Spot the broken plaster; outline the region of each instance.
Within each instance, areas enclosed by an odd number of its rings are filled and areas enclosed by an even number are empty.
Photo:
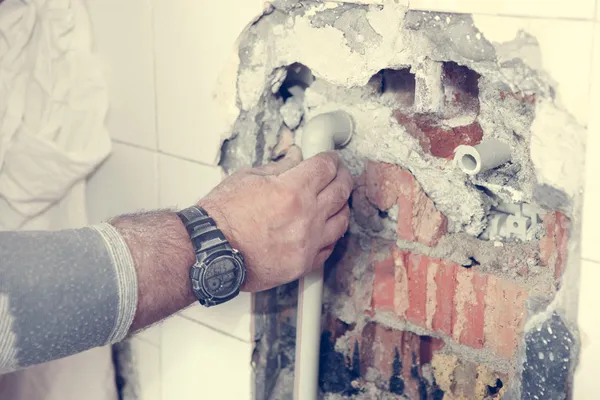
[[[318,80],[306,92],[306,118],[336,109],[346,110],[355,118],[357,134],[343,154],[350,164],[360,168],[357,156],[398,164],[412,172],[439,210],[449,217],[451,231],[465,231],[476,236],[485,229],[488,201],[458,173],[450,168],[447,162],[422,153],[413,137],[401,126],[392,120],[393,108],[365,95],[365,85],[380,69],[418,66],[425,60],[453,60],[480,73],[480,110],[477,118],[486,136],[505,139],[513,148],[515,163],[519,165],[517,180],[496,185],[491,178],[490,189],[510,202],[516,195],[524,202],[532,201],[536,180],[563,190],[571,197],[577,193],[578,179],[568,179],[561,173],[546,173],[550,158],[554,159],[555,142],[562,143],[561,129],[571,131],[577,128],[562,111],[553,108],[551,101],[545,106],[542,98],[552,92],[542,78],[531,80],[538,75],[536,71],[523,65],[498,65],[494,48],[474,26],[470,16],[407,11],[404,7],[390,2],[383,7],[361,6],[355,10],[349,5],[324,6],[320,4],[311,8],[310,3],[303,3],[304,14],[287,15],[276,10],[253,25],[240,40],[241,61],[237,85],[242,114],[257,116],[268,102],[276,109],[282,105],[267,98],[273,74],[280,74],[282,67],[298,62],[309,67]],[[526,86],[535,88],[541,106],[515,106],[521,99],[511,97],[498,99],[498,90],[511,93],[511,88]],[[379,37],[367,47],[354,48],[346,33],[368,25]],[[553,118],[555,141],[537,140],[548,127],[533,116],[537,113],[561,114]],[[245,120],[250,126],[241,123],[235,131],[245,130],[254,142],[258,135],[255,118],[241,117],[237,121]],[[279,124],[274,111],[274,121],[262,122],[263,137],[276,134],[280,130],[270,126]],[[574,177],[581,163],[566,159],[561,165],[569,167],[568,174]],[[569,146],[575,148],[581,145],[579,130]],[[534,165],[530,162],[528,142],[531,142]],[[456,42],[453,38],[466,38],[467,43]],[[341,9],[332,22],[331,13]],[[534,126],[532,138],[529,133],[533,121]],[[298,141],[301,137],[301,127],[297,133]],[[263,152],[262,162],[268,161]]]
[[[568,263],[561,288],[547,310],[563,309],[568,320],[575,316],[571,292],[577,284],[578,263],[576,259],[580,210],[585,134],[580,118],[571,116],[559,101],[555,83],[544,70],[539,43],[524,31],[504,40],[487,40],[485,20],[476,26],[469,15],[408,11],[404,6],[391,1],[382,2],[383,6],[285,1],[274,1],[267,15],[259,19],[241,35],[236,75],[234,79],[230,69],[228,84],[236,83],[235,101],[222,101],[228,106],[233,135],[223,148],[222,164],[228,171],[268,162],[279,137],[283,121],[280,110],[284,102],[275,95],[285,76],[285,67],[297,62],[307,66],[317,79],[304,93],[304,117],[294,134],[296,142],[301,142],[303,124],[316,115],[341,109],[352,115],[356,126],[355,138],[340,154],[355,176],[362,172],[364,159],[392,163],[410,171],[439,210],[448,217],[450,234],[434,250],[418,249],[421,253],[464,263],[473,254],[496,274],[505,275],[526,285],[542,282],[548,287],[553,283],[549,273],[535,265],[528,266],[534,280],[517,276],[507,261],[493,258],[495,243],[482,244],[474,239],[487,229],[490,209],[501,202],[528,203],[566,213],[572,221]],[[423,71],[418,66],[450,61],[479,73],[477,108],[443,122],[447,128],[477,122],[483,130],[483,137],[502,140],[512,148],[511,163],[477,176],[465,178],[448,160],[432,156],[422,149],[419,142],[395,117],[398,105],[394,96],[380,94],[369,82],[380,70],[412,68],[418,78]],[[381,235],[394,234],[393,225],[384,221]],[[415,93],[414,98],[427,98],[428,93]],[[233,120],[231,104],[235,104],[237,117]],[[436,113],[437,107],[421,110]],[[403,243],[404,248],[422,245]],[[541,289],[541,295],[552,290]]]

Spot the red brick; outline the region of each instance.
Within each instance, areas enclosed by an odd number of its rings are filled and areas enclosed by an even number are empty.
[[[404,332],[385,327],[375,322],[369,322],[363,329],[360,346],[361,364],[361,373],[365,374],[368,367],[376,368],[379,372],[385,376],[391,376],[392,372],[392,363],[395,355],[394,352],[397,347],[401,351],[404,338]]]
[[[373,261],[374,277],[373,289],[372,306],[375,311],[394,311],[395,277],[395,263],[391,251],[386,258],[380,261],[376,260]]]
[[[369,160],[366,167],[367,198],[382,211],[388,210],[396,203],[400,192],[412,191],[415,181],[414,177],[407,171],[396,165],[387,163],[376,162]]]
[[[452,334],[455,316],[454,307],[457,284],[457,273],[461,267],[457,264],[447,261],[443,261],[440,265],[434,278],[436,289],[436,300],[435,311],[433,316],[432,327],[434,331],[443,333],[449,336],[453,335]]]
[[[527,293],[525,289],[513,282],[499,278],[495,276],[488,276],[485,298],[485,317],[484,334],[485,346],[501,357],[510,358],[513,356],[518,345],[518,341],[522,332],[526,314],[526,307]]]
[[[562,275],[567,260],[569,232],[570,230],[570,220],[563,214],[559,212],[549,212],[544,218],[544,226],[547,234],[540,240],[540,262],[554,271],[555,278],[558,281]]]
[[[457,291],[455,299],[455,323],[453,329],[453,334],[455,341],[473,348],[484,348],[485,296],[488,276],[472,268],[470,269],[462,269],[457,276]]]
[[[412,186],[399,194],[398,201],[397,234],[400,239],[412,242],[416,241],[416,236],[413,229],[414,213],[414,202],[415,198],[414,193],[414,187]]]
[[[402,318],[405,318],[409,303],[409,295],[408,291],[409,285],[406,267],[408,253],[402,251],[397,247],[395,247],[393,253],[395,264],[395,281],[396,285],[394,303],[395,311],[396,315]]]
[[[427,316],[427,283],[429,262],[430,260],[428,257],[412,253],[408,253],[405,257],[405,267],[407,272],[408,288],[408,308],[406,312],[406,319],[412,323],[424,327],[426,326]]]
[[[396,287],[394,305],[396,315],[418,326],[451,336],[454,322],[454,300],[457,282],[456,277],[461,267],[454,263],[413,253],[397,251],[395,255],[396,261],[395,281]]]
[[[400,250],[392,245],[392,257],[386,258],[373,264],[375,272],[374,291],[372,302],[376,311],[393,311],[398,318],[402,318],[415,325],[453,338],[455,342],[477,349],[487,347],[500,357],[511,358],[519,341],[526,313],[527,290],[515,282],[479,271],[474,268],[464,268],[455,263]]]
[[[424,192],[411,173],[395,165],[368,161],[365,175],[366,184],[366,196],[369,202],[375,205],[381,210],[387,210],[397,203],[399,209],[397,227],[397,233],[399,238],[406,241],[418,242],[431,246],[435,246],[441,237],[447,233],[447,218],[437,210],[434,203]],[[357,221],[363,225],[371,223],[374,213],[360,197],[364,193],[357,189]]]
[[[483,140],[483,130],[477,121],[464,126],[454,127],[446,127],[441,125],[440,122],[428,116],[420,115],[407,115],[400,111],[395,111],[394,116],[399,123],[406,129],[409,134],[418,140],[423,151],[436,157],[448,159],[452,159],[454,155],[454,150],[460,145],[477,145]]]
[[[412,232],[412,236],[419,242],[427,245],[431,247],[435,245],[443,235],[447,233],[447,217],[437,210],[432,200],[419,188],[415,188],[415,194],[413,203]],[[398,218],[398,233],[399,237],[404,239],[400,228],[401,220],[400,215]],[[399,208],[399,215],[402,211],[402,208]]]

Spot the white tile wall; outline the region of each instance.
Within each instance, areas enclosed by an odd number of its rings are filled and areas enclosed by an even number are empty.
[[[155,346],[160,346],[161,334],[162,326],[162,322],[161,322],[149,327],[142,331],[137,333],[135,336],[136,339],[139,339]]]
[[[578,322],[580,331],[581,345],[579,364],[575,374],[574,399],[579,400],[591,400],[597,398],[596,392],[597,380],[597,366],[600,359],[600,315],[597,311],[597,306],[600,301],[600,293],[597,289],[597,285],[600,280],[600,248],[596,231],[596,224],[600,224],[600,180],[597,175],[600,170],[600,116],[600,22],[595,22],[595,33],[593,63],[593,73],[591,89],[591,108],[588,132],[586,158],[586,176],[583,217],[582,240],[582,262],[579,293],[579,309]]]
[[[189,206],[195,203],[203,197],[221,181],[223,174],[221,167],[203,165],[198,163],[185,160],[168,155],[161,154],[158,159],[159,171],[159,207],[177,207],[181,208]]]
[[[153,400],[170,399],[173,397],[161,397],[162,376],[161,371],[161,355],[159,347],[150,344],[144,341],[135,338],[130,341],[132,353],[133,363],[136,369],[139,385],[139,391],[136,398],[138,400]]]
[[[503,15],[525,16],[534,17],[544,17],[576,19],[593,19],[595,11],[595,0],[573,0],[569,1],[561,0],[410,0],[410,8],[422,10],[430,10],[450,12]]]
[[[539,44],[541,56],[541,66],[550,76],[555,83],[558,95],[557,101],[564,107],[583,125],[588,124],[591,63],[591,59],[594,25],[593,21],[577,21],[506,17],[482,15],[474,15],[474,22],[485,38],[493,42],[505,42],[514,39],[520,29],[534,36]]]
[[[195,2],[152,0],[85,0],[92,22],[97,52],[102,63],[110,90],[111,105],[107,125],[115,142],[112,155],[90,178],[87,190],[88,211],[91,223],[96,223],[126,212],[167,207],[183,207],[194,204],[222,180],[222,169],[210,165],[217,156],[220,132],[214,130],[212,92],[217,75],[232,52],[234,42],[243,28],[262,8],[262,1]],[[182,312],[183,317],[175,317],[138,333],[132,340],[134,358],[140,381],[140,400],[216,398],[251,399],[250,339],[251,295],[245,294],[216,310],[193,306]],[[155,74],[158,86],[155,91]]]
[[[600,293],[597,289],[598,282],[600,282],[600,264],[590,261],[583,260],[581,270],[579,309],[579,325],[581,344],[579,364],[575,374],[574,399],[579,400],[591,400],[597,398],[598,371],[597,366],[600,359],[600,314],[597,310],[597,306],[600,301]]]
[[[156,209],[158,205],[158,192],[157,153],[152,151],[120,143],[113,143],[113,151],[109,157],[90,178],[87,190],[87,204],[90,222],[96,223],[123,213],[139,211],[145,209]]]
[[[203,326],[178,316],[175,316],[164,322],[161,347],[162,377],[162,399],[193,400],[201,399],[248,400],[252,399],[251,372],[251,357],[252,347],[250,343],[229,337]]]
[[[107,119],[107,126],[113,138],[129,143],[153,149],[157,146],[156,126],[152,31],[151,27],[152,19],[151,0],[85,0],[91,19],[96,51],[103,65],[109,91],[111,105]]]
[[[600,180],[598,174],[600,170],[600,137],[600,23],[596,23],[596,28],[594,46],[594,54],[593,67],[594,71],[591,88],[591,110],[588,130],[586,160],[586,179],[584,199],[583,229],[582,248],[582,257],[599,262],[600,262],[600,247],[596,230],[596,226],[600,221]]]
[[[157,91],[159,148],[167,153],[173,154],[210,164],[214,162],[218,153],[221,132],[216,128],[219,124],[214,120],[215,112],[213,96],[216,79],[228,60],[233,56],[233,46],[238,36],[247,24],[262,11],[264,0],[229,0],[207,1],[154,0],[155,11],[154,25],[155,29],[156,74]]]
[[[194,320],[245,341],[251,342],[251,326],[252,296],[248,293],[241,293],[238,297],[233,300],[218,307],[207,308],[198,304],[190,307],[182,311],[181,314],[189,319]]]

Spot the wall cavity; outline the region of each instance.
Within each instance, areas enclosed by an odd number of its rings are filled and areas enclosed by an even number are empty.
[[[523,39],[535,49],[535,38],[521,34],[511,43],[490,43],[467,15],[411,11],[391,1],[379,6],[340,3],[276,1],[240,37],[236,100],[239,112],[230,137],[223,143],[221,164],[228,171],[266,163],[282,156],[293,143],[301,143],[303,127],[316,115],[337,110],[346,111],[355,121],[355,136],[340,154],[357,179],[351,200],[352,221],[349,235],[339,244],[327,267],[319,384],[324,398],[390,399],[495,398],[567,398],[578,347],[572,303],[568,290],[576,276],[584,131],[569,114],[554,105],[554,89],[545,75],[513,52]],[[256,295],[255,351],[256,399],[291,399],[294,351],[296,284]],[[555,345],[561,347],[560,359],[550,349]],[[469,174],[469,165],[482,167]]]

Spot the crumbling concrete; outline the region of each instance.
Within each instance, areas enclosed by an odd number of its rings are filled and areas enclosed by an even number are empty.
[[[535,389],[519,382],[529,376],[518,376],[519,360],[511,341],[523,338],[532,349],[539,340],[524,324],[526,320],[550,318],[552,310],[561,309],[569,320],[575,315],[566,288],[571,288],[577,275],[577,233],[580,222],[584,129],[553,101],[556,95],[552,80],[544,73],[536,39],[522,31],[510,42],[490,43],[468,15],[411,11],[394,0],[371,4],[282,0],[274,1],[240,37],[235,97],[237,117],[222,148],[221,165],[228,171],[263,164],[282,155],[292,142],[301,143],[303,127],[313,116],[336,110],[347,111],[356,125],[353,139],[340,155],[359,181],[352,197],[353,220],[350,231],[357,242],[352,254],[330,260],[330,265],[345,264],[351,257],[350,276],[329,276],[324,312],[346,325],[327,349],[326,365],[338,365],[336,379],[326,379],[321,386],[325,392],[336,391],[355,398],[389,398],[402,392],[400,382],[408,379],[418,396],[463,395],[468,392],[478,398],[495,398],[523,387],[532,394]],[[480,373],[473,387],[448,387],[450,375],[432,372],[429,359],[410,366],[410,351],[401,352],[410,375],[401,377],[391,369],[386,377],[372,367],[357,377],[342,367],[365,328],[377,324],[376,332],[395,331],[443,341],[445,348],[435,350],[453,360],[455,378]],[[273,314],[275,292],[258,295],[262,301],[256,362],[262,384],[258,398],[280,398],[272,387],[284,387],[292,371],[293,323]],[[475,176],[467,176],[451,161],[457,145],[475,145],[491,137],[511,146],[511,161]],[[486,308],[505,324],[498,333],[478,325],[485,339],[464,338],[464,331],[453,331],[447,313],[474,312],[478,302],[474,282],[480,277],[485,284]],[[384,289],[398,292],[401,264],[385,264],[390,245],[405,256],[428,261],[418,267],[421,281],[402,298],[382,295]],[[512,205],[537,209],[536,220],[518,219],[527,223],[527,232],[518,236],[488,230],[498,212],[509,212]],[[379,187],[396,188],[397,193],[373,195],[369,188],[368,163],[382,166],[384,171]],[[425,320],[418,321],[408,308],[414,291],[422,290]],[[390,267],[392,280],[378,282],[377,271]],[[521,295],[517,303],[501,302],[506,293]],[[501,386],[493,379],[499,373],[511,378]],[[437,300],[450,295],[450,308]],[[402,187],[401,179],[415,182]],[[500,300],[496,308],[492,305],[496,295]],[[465,275],[459,268],[474,270]]]

